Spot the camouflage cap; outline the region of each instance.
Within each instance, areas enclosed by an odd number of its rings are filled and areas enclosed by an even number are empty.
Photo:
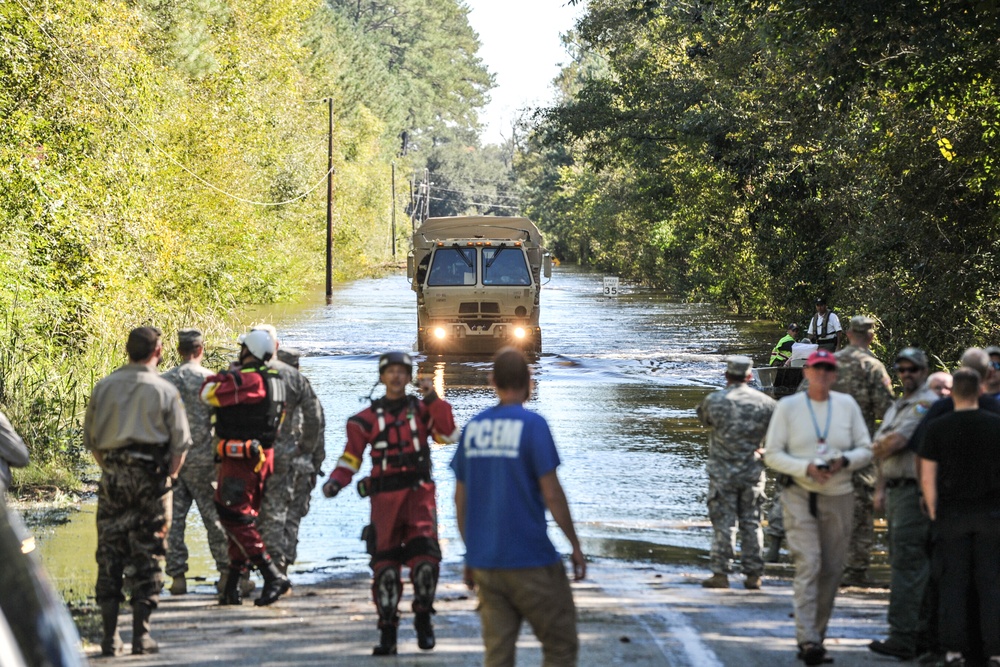
[[[985,348],[986,353],[991,356],[996,355],[1000,355],[1000,347],[994,346],[990,346]]]
[[[745,377],[750,371],[753,366],[752,358],[746,356],[739,355],[729,357],[725,360],[727,364],[726,373],[733,376]]]
[[[851,318],[848,328],[848,330],[858,333],[868,333],[874,328],[875,322],[872,318],[862,315],[857,315]]]
[[[202,331],[196,328],[187,328],[178,330],[178,343],[180,347],[192,348],[202,346],[204,345],[204,339]]]
[[[277,359],[295,368],[299,368],[299,360],[302,354],[300,350],[293,348],[279,348],[277,352]]]

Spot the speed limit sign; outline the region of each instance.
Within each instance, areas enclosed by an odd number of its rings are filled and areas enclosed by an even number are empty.
[[[618,296],[619,286],[619,277],[603,277],[603,290],[604,296],[613,297]]]

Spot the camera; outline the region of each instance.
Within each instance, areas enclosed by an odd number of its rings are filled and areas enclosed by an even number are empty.
[[[829,463],[825,460],[818,458],[813,461],[814,466],[819,470],[826,471],[830,469]]]

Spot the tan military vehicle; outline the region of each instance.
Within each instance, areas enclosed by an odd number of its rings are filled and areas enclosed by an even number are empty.
[[[552,259],[544,248],[538,227],[525,217],[470,216],[427,218],[413,233],[406,274],[417,297],[417,351],[440,353],[491,353],[506,345],[515,345],[529,352],[540,352],[542,343],[539,315],[541,279],[551,277]]]

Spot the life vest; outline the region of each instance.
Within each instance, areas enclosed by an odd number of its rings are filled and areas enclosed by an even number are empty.
[[[374,400],[371,408],[375,415],[378,427],[377,435],[373,438],[371,454],[373,466],[373,482],[379,477],[401,474],[413,474],[424,481],[430,481],[431,463],[430,454],[421,437],[420,423],[421,419],[419,399],[409,394],[404,404],[404,408],[395,414],[388,413],[385,399]]]
[[[811,328],[815,336],[820,340],[829,340],[837,336],[837,332],[828,333],[828,328],[829,318],[832,311],[828,310],[821,317],[819,313],[814,314]]]
[[[796,343],[794,337],[786,334],[782,339],[780,339],[772,351],[772,355],[769,363],[773,366],[783,363],[791,357],[792,351],[792,344]]]
[[[225,404],[218,405],[212,419],[217,437],[223,440],[257,440],[265,449],[273,446],[284,411],[285,395],[285,385],[277,370],[261,365],[246,367],[235,373],[229,374],[232,379],[225,382],[236,382],[242,379],[245,386],[259,386],[264,389],[262,397]],[[206,379],[206,386],[215,379],[228,374],[222,374]],[[239,396],[240,392],[234,392],[234,396]]]

